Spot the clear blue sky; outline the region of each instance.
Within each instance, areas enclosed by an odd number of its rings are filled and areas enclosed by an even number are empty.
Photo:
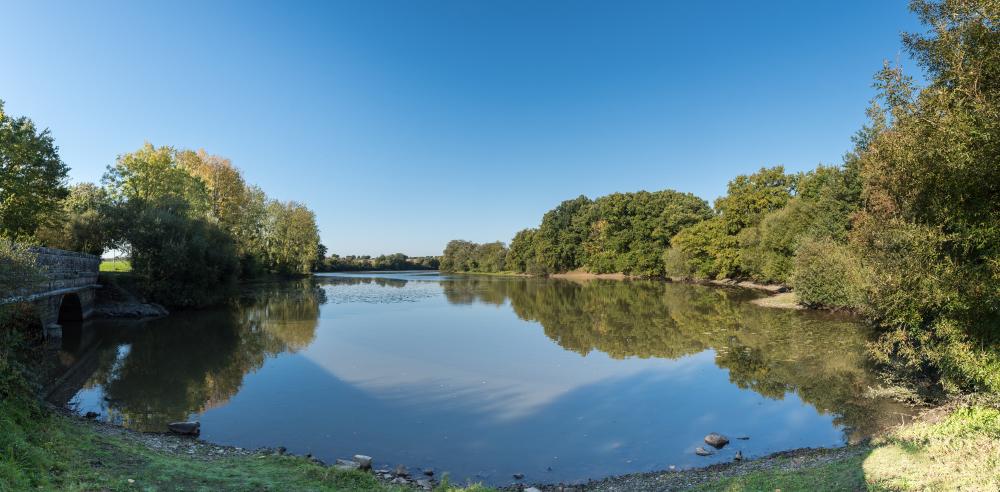
[[[97,181],[116,155],[136,149],[146,141],[228,156],[273,198],[300,200],[316,211],[324,243],[339,254],[439,254],[448,239],[509,240],[518,229],[537,225],[544,211],[575,195],[673,188],[711,200],[723,193],[729,177],[779,163],[794,171],[840,161],[872,95],[871,78],[884,59],[900,58],[899,32],[919,29],[904,0],[741,2],[599,2],[371,1],[298,3],[134,2],[45,2],[0,0],[0,94],[10,114],[27,115],[53,132],[74,181]]]

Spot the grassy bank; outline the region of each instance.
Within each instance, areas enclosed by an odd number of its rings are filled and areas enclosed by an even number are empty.
[[[940,411],[926,420],[901,427],[850,454],[827,461],[821,460],[811,466],[795,467],[794,458],[778,458],[773,468],[725,478],[700,485],[695,490],[722,490],[731,491],[754,490],[833,490],[1000,490],[1000,410],[993,406],[969,405]]]
[[[35,409],[6,400],[0,406],[0,423],[4,432],[0,436],[0,491],[41,490],[90,491],[279,491],[285,490],[390,492],[413,489],[383,483],[367,472],[337,470],[304,458],[226,448],[179,437],[142,435],[108,425],[90,422],[57,412]],[[441,484],[436,490],[443,491],[459,490],[484,491],[489,490],[478,486],[463,489]]]
[[[100,267],[100,272],[132,272],[132,267],[129,260],[102,260]]]

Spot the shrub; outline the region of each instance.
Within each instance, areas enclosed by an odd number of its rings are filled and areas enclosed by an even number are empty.
[[[828,239],[807,238],[801,242],[794,258],[791,282],[801,303],[807,306],[856,310],[861,306],[864,299],[866,280],[865,270],[857,256],[846,246]]]
[[[162,207],[141,207],[136,213],[127,233],[128,242],[132,247],[132,270],[138,277],[139,285],[145,294],[157,302],[176,307],[201,307],[222,301],[228,293],[227,287],[234,283],[240,269],[232,238],[217,226],[202,219],[189,217],[180,210]]]

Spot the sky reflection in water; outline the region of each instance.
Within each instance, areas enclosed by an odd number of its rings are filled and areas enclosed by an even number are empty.
[[[882,426],[899,420],[900,406],[862,396],[874,382],[862,356],[866,331],[851,321],[827,315],[760,308],[747,303],[755,293],[661,282],[571,281],[559,280],[398,273],[334,275],[249,287],[239,301],[224,309],[183,313],[148,322],[91,322],[78,341],[70,340],[61,358],[66,365],[85,368],[86,381],[64,392],[80,412],[97,411],[105,419],[143,430],[161,431],[167,421],[200,418],[205,440],[251,448],[284,445],[293,453],[310,453],[327,461],[357,453],[371,454],[379,464],[450,471],[454,479],[506,484],[513,473],[525,473],[529,481],[575,481],[615,474],[729,461],[738,449],[749,457],[795,447],[837,445],[863,438]],[[713,457],[697,457],[692,451],[712,431],[752,439],[736,441]]]

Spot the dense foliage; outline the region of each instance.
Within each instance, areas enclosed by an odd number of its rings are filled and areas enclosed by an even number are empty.
[[[60,202],[66,195],[65,179],[69,169],[58,156],[58,150],[48,130],[38,131],[32,121],[26,117],[11,118],[4,110],[4,104],[0,99],[0,235],[16,238],[30,237],[38,227],[51,221],[52,214],[60,208]]]
[[[544,215],[540,228],[520,231],[507,249],[501,242],[478,244],[459,240],[448,243],[440,267],[446,271],[491,272],[507,271],[534,274],[558,273],[581,268],[597,273],[622,272],[638,276],[662,276],[664,272],[661,256],[673,236],[684,227],[697,223],[711,216],[711,211],[705,202],[693,195],[667,190],[658,192],[617,193],[592,200],[582,196],[562,203]]]
[[[131,257],[138,285],[154,300],[173,306],[199,306],[216,302],[235,279],[273,273],[286,275],[310,273],[321,256],[319,238],[314,213],[300,203],[269,200],[259,188],[246,184],[239,170],[227,159],[205,153],[146,145],[136,151],[119,156],[107,171],[100,186],[86,182],[67,188],[64,182],[67,171],[47,130],[38,132],[30,119],[8,117],[0,107],[0,238],[99,255],[111,248]]]

